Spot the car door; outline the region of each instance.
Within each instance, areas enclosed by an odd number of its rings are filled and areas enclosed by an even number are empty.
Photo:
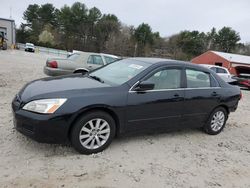
[[[184,109],[183,118],[183,122],[185,126],[192,127],[198,127],[203,126],[207,119],[209,115],[215,107],[219,105],[220,100],[221,90],[218,83],[211,73],[198,70],[196,69],[188,68],[185,69],[186,87],[184,95],[185,95]]]
[[[93,70],[98,68],[104,65],[103,59],[102,59],[101,55],[90,55],[87,61],[87,66],[88,70]]]
[[[172,128],[179,125],[180,123],[183,107],[184,96],[184,92],[182,86],[182,69],[179,67],[173,67],[169,68],[165,68],[154,71],[143,79],[141,81],[148,81],[154,83],[154,89],[143,92],[138,92],[134,90],[136,86],[131,89],[128,94],[127,105],[127,110],[126,114],[127,118],[127,126],[128,130],[132,130],[148,128],[157,128],[161,127],[168,128]]]

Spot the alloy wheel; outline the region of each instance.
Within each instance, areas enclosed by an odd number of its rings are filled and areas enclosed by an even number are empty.
[[[97,119],[92,119],[85,123],[81,129],[79,135],[79,139],[82,146],[88,149],[92,149],[91,150],[100,148],[102,146],[106,143],[109,138],[111,129],[110,130],[110,126],[106,120],[99,118],[95,118]]]
[[[223,111],[217,111],[213,116],[211,122],[211,129],[216,132],[220,130],[223,126],[225,122],[225,115]]]

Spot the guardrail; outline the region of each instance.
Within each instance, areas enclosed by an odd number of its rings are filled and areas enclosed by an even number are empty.
[[[63,50],[56,49],[43,47],[39,46],[35,46],[35,52],[38,53],[42,53],[55,55],[60,56],[67,57],[68,53],[67,51]],[[25,48],[25,44],[19,43],[17,43],[17,48],[21,50],[24,50]]]

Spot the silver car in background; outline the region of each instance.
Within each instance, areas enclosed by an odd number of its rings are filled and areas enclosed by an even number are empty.
[[[46,65],[44,67],[44,73],[50,76],[56,76],[69,74],[76,73],[82,73],[84,74],[90,71],[98,68],[104,65],[111,63],[120,59],[118,56],[107,54],[98,53],[84,52],[77,51],[66,58],[51,58],[47,59]]]

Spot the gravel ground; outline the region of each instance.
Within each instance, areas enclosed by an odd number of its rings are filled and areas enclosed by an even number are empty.
[[[46,77],[43,73],[43,66],[48,55],[27,53],[20,51],[0,51],[0,172],[0,187],[97,187],[216,187],[250,187],[250,111],[250,91],[243,91],[243,97],[236,112],[231,114],[224,131],[220,134],[216,136],[210,136],[198,130],[186,130],[168,133],[132,136],[119,138],[114,140],[110,147],[101,153],[87,156],[78,154],[69,146],[45,144],[38,143],[22,135],[13,129],[11,106],[11,101],[14,96],[24,84],[37,78]]]

